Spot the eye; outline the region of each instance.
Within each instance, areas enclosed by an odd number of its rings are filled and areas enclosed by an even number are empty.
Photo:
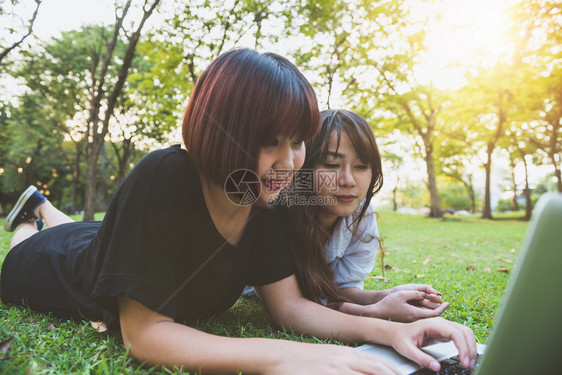
[[[304,142],[304,140],[300,139],[295,139],[293,142],[294,145],[302,145]]]
[[[336,163],[332,163],[326,162],[322,164],[324,165],[324,166],[329,169],[335,169],[340,167],[340,165]]]
[[[354,167],[358,170],[365,170],[369,169],[369,165],[365,164],[359,164]]]
[[[263,145],[263,147],[274,147],[278,146],[279,142],[278,138],[273,138],[266,140]]]

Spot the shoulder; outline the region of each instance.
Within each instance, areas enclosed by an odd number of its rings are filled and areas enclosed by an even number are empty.
[[[359,224],[359,229],[362,230],[367,230],[378,227],[377,226],[377,216],[372,203],[370,203],[367,208],[361,221]]]
[[[157,150],[149,153],[139,161],[137,167],[151,168],[150,167],[156,168],[162,164],[169,165],[191,165],[187,151],[181,148],[180,145],[176,145],[166,148]]]
[[[172,196],[188,194],[197,188],[198,174],[190,160],[187,151],[177,145],[151,152],[141,159],[126,177],[115,196],[119,201],[133,197],[138,200],[139,199],[147,200],[156,198],[157,201],[169,199]]]
[[[153,151],[144,156],[141,160],[133,169],[130,173],[130,175],[139,177],[153,179],[175,179],[186,174],[192,175],[197,171],[192,163],[186,150],[181,148],[179,144],[166,148]]]
[[[378,239],[379,235],[378,233],[377,216],[372,203],[369,203],[363,216],[359,222],[352,240],[356,240],[364,242],[369,242]],[[363,201],[359,208],[347,219],[352,220],[356,218],[359,214],[363,206],[367,202]]]

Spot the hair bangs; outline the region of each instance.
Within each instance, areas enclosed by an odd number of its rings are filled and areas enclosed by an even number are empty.
[[[264,113],[264,117],[268,119],[267,124],[264,128],[263,140],[279,135],[294,137],[304,140],[309,140],[317,133],[320,127],[320,113],[315,93],[311,85],[299,71],[288,67],[288,60],[282,59],[271,77],[271,83],[272,88],[266,91],[266,98],[257,99],[265,104],[261,108]]]
[[[345,119],[342,122],[342,128],[350,138],[352,145],[362,162],[371,164],[371,167],[375,167],[372,163],[379,158],[378,151],[373,134],[373,133],[368,124],[364,119],[356,115],[357,119],[353,119],[353,123],[350,119]],[[362,122],[361,126],[358,125]]]
[[[286,92],[284,96],[280,99],[279,104],[276,108],[275,120],[272,125],[271,130],[274,134],[280,134],[305,140],[311,139],[318,131],[320,127],[320,116],[315,95],[312,91],[308,92],[298,87],[290,87],[290,91]]]

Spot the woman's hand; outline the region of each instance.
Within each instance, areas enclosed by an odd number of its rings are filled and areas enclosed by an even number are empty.
[[[450,303],[442,303],[441,297],[435,294],[429,294],[424,291],[403,289],[395,291],[390,290],[388,294],[378,302],[372,305],[366,307],[366,309],[371,311],[370,315],[376,317],[384,318],[402,322],[412,322],[420,319],[440,316]]]
[[[395,287],[389,290],[385,290],[389,293],[393,293],[403,291],[417,291],[424,292],[428,294],[428,298],[431,302],[440,304],[443,302],[441,297],[441,293],[436,290],[429,285],[423,284],[404,284]]]
[[[293,347],[299,351],[291,355],[287,355],[285,361],[281,362],[267,374],[287,374],[296,375],[300,374],[304,375],[313,374],[333,375],[350,374],[388,374],[395,375],[400,374],[397,370],[392,367],[384,360],[372,354],[364,353],[349,347],[335,345],[315,344],[304,344]]]
[[[440,367],[439,363],[434,358],[420,350],[420,348],[429,344],[436,340],[453,340],[459,352],[459,358],[463,366],[469,368],[473,368],[476,360],[477,349],[475,337],[471,329],[465,326],[440,318],[423,319],[406,325],[397,323],[394,329],[394,334],[391,338],[391,344],[401,354],[419,364],[434,371],[439,371]]]

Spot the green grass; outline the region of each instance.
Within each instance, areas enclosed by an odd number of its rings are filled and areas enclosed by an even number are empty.
[[[452,303],[444,313],[444,317],[471,327],[480,342],[484,342],[491,330],[492,322],[521,246],[527,223],[507,215],[501,220],[485,221],[475,217],[449,217],[439,220],[384,211],[379,216],[380,233],[385,245],[384,261],[386,281],[380,279],[383,273],[379,263],[372,275],[365,281],[368,289],[388,288],[405,283],[426,283],[441,291],[445,300]],[[120,333],[98,333],[86,322],[64,321],[50,315],[37,314],[26,309],[0,304],[0,342],[14,338],[6,354],[0,354],[0,374],[86,373],[99,374],[129,373],[140,374],[156,373],[161,374],[180,373],[180,371],[161,369],[147,369],[129,356],[123,347]],[[256,298],[242,298],[226,313],[198,322],[197,328],[210,333],[235,337],[267,337],[312,342],[319,340],[273,329],[261,304]],[[0,228],[0,265],[7,252],[11,235]]]
[[[492,321],[520,250],[528,223],[517,219],[500,217],[503,220],[482,220],[476,216],[464,217],[447,217],[441,221],[419,216],[401,215],[385,211],[380,218],[380,233],[386,249],[384,260],[387,269],[384,275],[390,280],[386,282],[372,278],[366,281],[367,288],[372,289],[386,288],[405,283],[424,283],[429,284],[442,293],[445,300],[451,302],[451,306],[442,315],[446,318],[472,327],[479,342],[485,342],[492,325]],[[382,276],[380,261],[373,274]]]

